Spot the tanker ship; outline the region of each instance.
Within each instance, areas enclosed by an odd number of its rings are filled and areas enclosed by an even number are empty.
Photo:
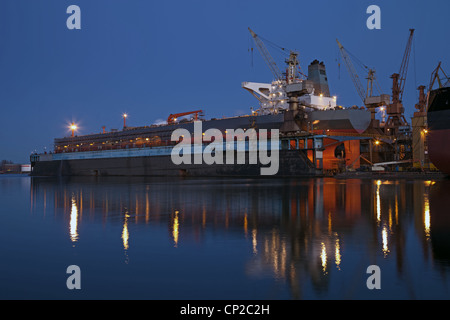
[[[431,162],[441,171],[446,174],[450,174],[450,149],[445,147],[450,139],[450,81],[444,86],[430,92],[429,101],[429,106],[427,114],[428,128],[428,151]]]
[[[295,68],[287,68],[285,79],[278,79],[269,84],[245,82],[241,86],[252,93],[259,101],[259,107],[244,116],[204,120],[202,116],[203,110],[199,110],[170,115],[165,124],[136,127],[127,127],[124,122],[124,129],[80,136],[76,136],[72,130],[72,137],[57,138],[54,142],[54,152],[31,155],[32,176],[220,176],[261,176],[262,169],[274,164],[260,159],[250,162],[250,144],[248,140],[239,143],[239,137],[235,137],[232,141],[220,142],[202,137],[188,151],[195,159],[195,153],[202,153],[214,144],[215,151],[224,150],[235,152],[235,160],[226,163],[219,161],[208,164],[191,161],[175,164],[171,156],[180,141],[173,141],[172,134],[177,129],[182,129],[188,135],[194,136],[196,125],[201,124],[202,136],[210,129],[215,129],[226,139],[228,131],[240,130],[244,133],[252,130],[269,132],[265,147],[270,154],[277,154],[275,176],[322,176],[324,167],[323,158],[327,152],[324,142],[327,133],[332,132],[362,133],[368,128],[371,120],[371,113],[367,109],[354,107],[344,108],[337,105],[337,98],[329,93],[328,83],[324,64],[315,60],[309,66],[307,79],[300,79]],[[292,54],[287,65],[297,66],[296,56]],[[275,144],[270,134],[274,129],[279,135]],[[238,152],[244,153],[244,163],[237,161]],[[328,154],[335,154],[336,143],[333,148]]]

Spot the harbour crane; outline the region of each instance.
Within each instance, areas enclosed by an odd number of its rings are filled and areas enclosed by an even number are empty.
[[[375,119],[376,108],[388,105],[390,101],[389,95],[383,94],[376,96],[373,95],[373,84],[375,80],[375,70],[371,69],[364,65],[364,67],[367,71],[367,91],[365,90],[357,73],[348,52],[339,41],[340,40],[336,39],[340,52],[345,63],[350,76],[361,99],[366,108],[371,111],[371,115],[372,121],[371,125],[374,129],[379,127],[379,121]]]
[[[392,102],[387,108],[388,119],[385,128],[386,133],[393,135],[398,135],[400,126],[409,126],[404,116],[404,108],[402,102],[409,62],[410,55],[412,46],[412,42],[414,33],[414,29],[410,29],[409,32],[410,32],[408,40],[400,68],[399,73],[395,73],[390,77],[393,79],[392,96]]]
[[[405,51],[402,61],[399,73],[394,73],[391,77],[393,80],[392,96],[392,100],[393,104],[398,103],[402,103],[402,101],[407,74],[410,56],[412,46],[412,42],[415,29],[409,29],[410,33]]]

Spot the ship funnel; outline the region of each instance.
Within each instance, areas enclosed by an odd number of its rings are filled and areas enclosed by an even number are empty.
[[[326,97],[330,97],[330,94],[327,77],[326,70],[324,63],[317,60],[314,60],[308,67],[308,80],[312,81],[314,86],[315,95],[322,95]]]

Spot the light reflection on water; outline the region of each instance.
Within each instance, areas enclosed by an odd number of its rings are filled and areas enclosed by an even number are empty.
[[[120,281],[116,292],[101,288],[101,277],[96,278],[95,296],[85,289],[83,297],[126,297],[176,299],[241,299],[353,299],[367,298],[372,299],[448,298],[450,255],[450,220],[447,214],[445,195],[450,186],[448,181],[407,181],[310,179],[306,180],[256,179],[185,179],[179,180],[132,178],[76,178],[61,180],[33,178],[29,187],[31,215],[35,217],[53,217],[55,222],[45,228],[64,226],[72,246],[67,248],[63,239],[50,239],[58,245],[48,263],[62,252],[69,258],[66,264],[91,263],[99,257],[109,262],[102,270],[133,281]],[[378,264],[383,272],[382,290],[376,292],[366,289],[366,267]],[[87,248],[102,243],[102,252],[93,253]],[[176,282],[195,289],[180,292]],[[142,286],[134,277],[147,278]],[[45,252],[48,248],[43,244],[37,248]],[[122,253],[120,259],[116,259],[118,247]],[[127,272],[123,265],[133,268]]]
[[[70,223],[70,237],[72,241],[72,242],[76,242],[78,239],[77,227],[78,225],[78,212],[77,203],[74,195],[72,195],[71,204]],[[45,199],[44,202],[45,204]]]

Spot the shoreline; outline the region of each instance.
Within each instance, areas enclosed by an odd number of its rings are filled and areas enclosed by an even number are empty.
[[[442,172],[344,172],[340,173],[330,176],[337,179],[402,179],[425,180],[443,180],[450,177]]]

